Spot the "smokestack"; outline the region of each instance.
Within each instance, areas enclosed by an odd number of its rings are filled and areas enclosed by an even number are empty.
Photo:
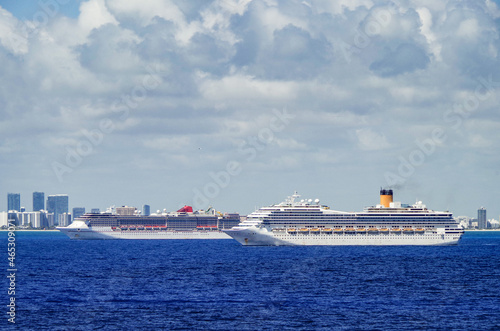
[[[392,189],[381,189],[380,192],[380,205],[382,205],[387,208],[390,207],[390,203],[393,202],[393,193]]]

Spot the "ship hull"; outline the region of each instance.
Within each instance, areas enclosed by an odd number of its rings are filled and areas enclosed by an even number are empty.
[[[82,228],[58,227],[57,229],[68,236],[69,238],[79,240],[98,240],[121,239],[203,239],[231,239],[231,237],[221,231],[158,231],[144,230],[126,231],[114,230],[110,227],[88,228]]]
[[[276,233],[265,229],[251,228],[232,230],[225,230],[226,233],[243,245],[248,246],[297,246],[332,245],[330,246],[342,245],[346,246],[359,245],[387,246],[392,245],[457,245],[461,239],[462,233],[446,233],[398,234],[386,233],[370,234],[365,233],[351,234],[339,234],[333,233],[325,234],[321,233],[315,234],[302,234]]]

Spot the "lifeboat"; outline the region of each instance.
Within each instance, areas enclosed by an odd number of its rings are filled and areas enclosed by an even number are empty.
[[[380,231],[379,230],[378,228],[369,228],[368,231],[368,233],[372,234],[376,234]]]
[[[423,228],[419,228],[415,229],[415,232],[418,233],[424,233],[425,231],[425,229]]]
[[[414,233],[414,229],[412,228],[405,228],[404,230],[403,228],[403,233],[410,234],[410,233]]]
[[[382,233],[388,233],[389,231],[389,229],[387,228],[381,228],[379,231]]]
[[[330,228],[326,228],[322,229],[322,232],[325,233],[331,233],[332,231],[332,229]]]
[[[310,232],[315,233],[319,233],[320,231],[320,229],[318,228],[314,228],[310,229]]]
[[[393,228],[392,227],[391,232],[396,233],[400,233],[401,231],[401,229],[399,228]]]
[[[336,228],[333,230],[337,233],[342,233],[343,232],[343,228]]]
[[[298,231],[294,228],[288,228],[287,232],[288,230],[288,233],[295,233]]]
[[[358,228],[357,227],[356,232],[361,233],[366,233],[366,229],[364,228]]]
[[[300,231],[300,233],[309,233],[309,229],[307,228],[302,228],[298,231]]]

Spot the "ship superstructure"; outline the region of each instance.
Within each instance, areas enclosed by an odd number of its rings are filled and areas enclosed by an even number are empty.
[[[82,216],[66,227],[56,228],[73,239],[230,239],[230,237],[220,230],[229,229],[240,222],[240,214],[223,214],[210,208],[206,211],[195,211],[188,205],[175,212],[154,214],[150,216],[143,216],[128,212],[124,214],[102,213],[95,214],[89,213]]]
[[[430,210],[420,201],[412,205],[405,205],[393,201],[393,190],[383,188],[380,192],[380,204],[366,208],[361,212],[346,212],[333,210],[326,206],[320,204],[318,199],[303,200],[296,192],[281,203],[262,208],[248,215],[247,219],[235,227],[224,231],[243,245],[448,245],[457,244],[463,234],[463,230],[453,218],[451,212],[441,212]]]

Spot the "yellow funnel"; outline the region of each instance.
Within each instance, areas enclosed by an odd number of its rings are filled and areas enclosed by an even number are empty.
[[[387,208],[390,207],[390,203],[393,202],[393,193],[392,189],[381,189],[380,192],[380,205],[382,205]]]

